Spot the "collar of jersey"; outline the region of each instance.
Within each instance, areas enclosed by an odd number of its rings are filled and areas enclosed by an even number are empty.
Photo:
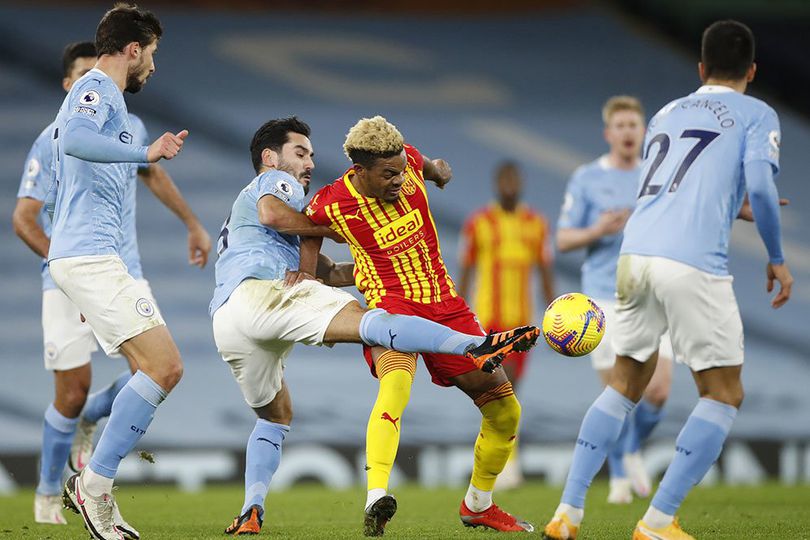
[[[362,199],[366,199],[366,197],[359,193],[353,185],[350,178],[354,173],[353,169],[351,169],[344,174],[343,179],[344,183],[352,196],[356,198]]]
[[[634,171],[640,168],[641,164],[639,160],[634,168],[635,169],[621,169],[612,165],[609,159],[609,154],[603,154],[597,161],[599,167],[603,170],[616,170],[624,172],[625,171]]]
[[[711,93],[726,93],[735,91],[734,89],[726,86],[720,85],[704,85],[697,89],[696,94]]]
[[[513,212],[509,212],[504,209],[497,200],[491,202],[491,207],[495,213],[507,215],[517,215],[526,211],[528,206],[523,202],[519,202]]]
[[[107,78],[111,78],[109,75],[99,68],[97,67],[93,67],[88,73],[96,72],[102,75]]]

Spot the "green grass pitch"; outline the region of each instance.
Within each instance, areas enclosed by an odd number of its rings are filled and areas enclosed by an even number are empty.
[[[680,515],[683,527],[699,539],[810,539],[810,486],[796,487],[768,485],[760,487],[727,487],[697,488],[689,496]],[[124,487],[116,492],[122,512],[131,524],[140,530],[143,539],[225,539],[222,531],[242,505],[241,486],[210,487],[198,494],[182,493],[167,487]],[[361,538],[363,490],[333,491],[317,486],[305,486],[269,495],[264,528],[260,537],[291,539],[316,538],[330,539]],[[385,537],[394,539],[494,538],[491,531],[464,529],[456,515],[464,489],[428,490],[410,486],[396,489],[400,509],[388,528]],[[88,537],[78,516],[66,511],[69,526],[35,525],[32,514],[33,492],[24,491],[12,497],[0,497],[0,539],[79,539]],[[630,539],[634,525],[646,508],[646,501],[638,500],[631,505],[618,507],[605,504],[607,485],[598,482],[589,494],[587,514],[580,540]],[[539,532],[556,506],[561,489],[533,483],[520,489],[498,495],[496,499],[501,507],[534,523]]]

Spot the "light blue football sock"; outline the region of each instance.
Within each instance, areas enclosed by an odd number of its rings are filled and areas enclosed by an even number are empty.
[[[638,452],[653,430],[664,417],[663,407],[658,407],[643,398],[638,404],[630,416],[628,423],[628,434],[626,439],[625,450],[626,453],[634,453]]]
[[[683,500],[691,488],[701,481],[711,466],[719,456],[737,413],[737,409],[733,406],[702,397],[692,412],[676,440],[676,449],[675,456],[667,469],[651,503],[653,507],[669,515],[675,515]]]
[[[93,471],[102,476],[109,478],[114,478],[121,460],[134,449],[137,443],[145,433],[153,418],[156,407],[167,397],[167,392],[142,371],[137,371],[118,394],[113,403],[109,419],[91,459],[90,466]]]
[[[621,430],[619,437],[616,442],[607,454],[607,459],[610,479],[619,478],[626,478],[626,473],[624,467],[623,460],[629,427],[633,414],[631,411],[627,416]]]
[[[624,396],[608,385],[593,403],[584,417],[576,443],[571,467],[569,471],[561,501],[577,508],[584,508],[586,493],[593,479],[602,467],[608,452],[615,444],[621,433],[623,425],[628,414],[634,408],[634,402]]]
[[[272,477],[279,465],[282,452],[281,447],[286,435],[291,430],[289,426],[272,422],[262,419],[258,419],[248,442],[246,452],[245,481],[245,497],[243,506],[240,514],[244,514],[252,505],[260,505],[263,510],[265,500]]]
[[[360,337],[368,346],[381,346],[403,352],[421,352],[460,355],[464,355],[468,349],[473,348],[484,342],[484,337],[461,333],[439,324],[420,317],[394,314],[389,313],[382,309],[372,309],[363,315],[360,325]]]
[[[96,423],[100,420],[109,416],[111,412],[113,401],[120,391],[126,384],[132,376],[131,372],[127,371],[121,374],[112,384],[88,396],[87,401],[81,415],[84,420],[92,423]]]
[[[52,403],[45,411],[44,420],[39,482],[36,491],[39,495],[59,495],[62,491],[62,474],[68,459],[77,424],[79,418],[67,418],[57,411]]]

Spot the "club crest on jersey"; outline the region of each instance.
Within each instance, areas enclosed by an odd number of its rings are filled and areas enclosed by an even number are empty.
[[[100,101],[100,95],[94,90],[89,90],[80,96],[79,103],[82,105],[88,106],[97,105]]]
[[[425,236],[424,220],[419,209],[415,209],[407,214],[391,222],[374,233],[374,237],[379,247],[384,250],[387,256],[392,256],[408,250],[422,240]]]
[[[403,193],[407,196],[413,195],[416,191],[416,187],[415,183],[412,178],[408,177],[406,181],[402,184],[401,189]]]
[[[35,177],[41,171],[41,166],[39,162],[36,158],[31,158],[28,163],[26,170],[26,175],[29,177]]]
[[[144,317],[151,317],[154,313],[154,307],[151,301],[145,298],[139,298],[136,302],[135,308],[138,314]]]

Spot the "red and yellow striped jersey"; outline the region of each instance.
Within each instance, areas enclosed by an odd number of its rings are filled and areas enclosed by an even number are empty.
[[[533,271],[540,265],[550,264],[553,256],[548,243],[548,227],[545,217],[522,204],[513,212],[506,211],[496,202],[489,206],[473,214],[465,223],[462,233],[464,246],[462,250],[462,265],[476,267],[476,290],[474,308],[484,329],[504,329],[531,323],[533,312],[531,278]]]
[[[397,202],[389,203],[377,198],[368,198],[358,193],[351,181],[355,171],[351,168],[340,178],[318,191],[307,206],[306,213],[314,223],[329,226],[347,241],[355,264],[355,284],[364,295],[369,307],[376,307],[384,297],[397,298],[424,304],[433,304],[457,297],[455,286],[448,273],[441,255],[437,231],[430,211],[423,171],[423,158],[416,148],[405,144],[407,163],[404,173],[405,177]]]

